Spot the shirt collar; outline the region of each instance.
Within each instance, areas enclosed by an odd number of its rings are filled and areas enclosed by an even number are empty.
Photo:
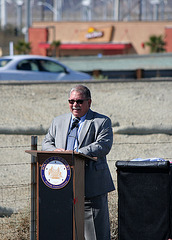
[[[87,113],[85,115],[81,117],[79,123],[84,122],[84,121],[86,117]],[[75,117],[72,113],[72,121]]]

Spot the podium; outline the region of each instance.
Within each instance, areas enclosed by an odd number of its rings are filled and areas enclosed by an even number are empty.
[[[57,240],[83,240],[84,238],[84,178],[85,160],[96,160],[81,153],[70,151],[65,151],[61,152],[53,151],[47,151],[27,150],[24,152],[31,154],[35,159],[36,168],[35,172],[36,182],[36,230],[37,240],[45,240],[50,239]]]

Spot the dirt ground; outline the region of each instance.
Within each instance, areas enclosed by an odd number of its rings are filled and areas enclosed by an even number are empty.
[[[31,139],[31,135],[38,135],[38,150],[41,150],[41,143],[46,132],[53,118],[58,115],[68,112],[68,91],[76,84],[66,83],[59,83],[55,84],[12,85],[0,85],[0,110],[1,114],[0,121],[0,151],[1,155],[0,160],[0,213],[10,209],[16,212],[28,206],[30,200],[31,158],[29,154],[25,153],[25,150],[30,149]],[[171,97],[172,82],[165,81],[153,82],[133,82],[85,83],[90,89],[92,93],[92,109],[111,117],[114,134],[114,142],[111,151],[107,157],[110,169],[116,186],[117,186],[117,179],[115,162],[119,160],[130,160],[134,158],[150,158],[157,157],[172,161],[172,150],[171,146],[172,142],[172,126],[171,122],[172,116],[172,95]],[[117,208],[117,190],[115,194],[110,196],[113,203],[110,207],[110,211],[114,233],[116,228]],[[128,134],[128,130],[132,130],[132,134]]]
[[[116,179],[115,164],[116,160],[130,160],[139,157],[143,158],[160,157],[171,160],[172,156],[171,146],[172,138],[168,133],[171,133],[172,126],[171,122],[172,116],[171,105],[172,107],[172,95],[171,97],[172,82],[165,81],[153,82],[139,82],[134,82],[84,83],[90,88],[92,95],[92,109],[109,116],[111,119],[114,132],[114,143],[111,151],[108,156],[109,164],[114,180]],[[1,155],[0,164],[4,163],[29,162],[31,157],[23,151],[30,148],[30,140],[29,129],[35,136],[39,131],[38,142],[38,149],[41,149],[41,144],[44,134],[47,130],[53,118],[58,115],[68,112],[68,93],[70,89],[75,84],[67,83],[59,83],[55,84],[16,85],[0,85],[0,109],[1,113],[0,124],[0,145]],[[146,135],[137,135],[140,128],[143,134],[147,129],[152,130],[152,134]],[[131,135],[125,134],[125,130],[133,128],[136,135]],[[119,130],[124,130],[123,134],[118,134]],[[24,179],[21,173],[21,179]],[[24,135],[25,131],[28,135]],[[10,134],[17,133],[18,135]]]
[[[95,83],[86,83],[85,85],[89,87],[92,93],[92,109],[99,112],[107,115],[111,118],[113,126],[118,125],[120,127],[133,126],[137,127],[138,126],[150,127],[157,126],[166,127],[171,126],[172,111],[170,111],[172,102],[171,91],[172,82],[141,82],[117,82],[103,83],[99,82]],[[67,101],[68,97],[68,93],[70,89],[75,84],[67,83],[66,84],[58,83],[57,84],[15,85],[0,85],[0,108],[1,112],[0,125],[0,129],[5,128],[37,128],[41,127],[46,129],[54,117],[68,111],[68,105]]]

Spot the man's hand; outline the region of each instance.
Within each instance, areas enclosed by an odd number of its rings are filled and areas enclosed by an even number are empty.
[[[65,149],[61,148],[57,148],[59,149],[55,149],[54,151],[65,151]]]

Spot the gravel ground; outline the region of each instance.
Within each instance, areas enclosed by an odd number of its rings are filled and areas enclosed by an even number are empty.
[[[67,100],[68,96],[68,92],[73,85],[68,83],[58,83],[56,84],[16,85],[0,85],[0,111],[1,111],[0,124],[0,216],[7,215],[20,210],[24,212],[30,211],[30,182],[31,176],[30,155],[25,153],[25,149],[30,149],[31,135],[38,135],[38,150],[40,150],[42,140],[53,118],[58,115],[68,112],[68,105]],[[107,115],[111,118],[114,132],[114,142],[111,151],[108,156],[108,162],[116,187],[117,183],[116,168],[115,164],[117,160],[129,160],[139,157],[144,158],[157,157],[172,161],[172,152],[171,148],[172,140],[172,124],[171,126],[172,113],[171,109],[172,103],[171,88],[172,90],[172,82],[165,81],[153,82],[139,82],[134,82],[86,83],[92,93],[92,109],[99,112]],[[19,222],[14,214],[9,218],[0,218],[1,239],[15,239],[16,226]],[[110,203],[109,207],[111,224],[112,239],[117,239],[117,191],[109,195]],[[14,225],[13,232],[10,228],[11,224]],[[21,239],[29,239],[27,237]]]
[[[113,126],[117,124],[121,127],[130,126],[143,126],[147,127],[158,126],[171,126],[172,111],[170,111],[172,101],[171,92],[172,82],[127,82],[123,83],[95,83],[85,84],[91,89],[93,102],[92,103],[92,109],[107,115],[111,118]],[[60,84],[17,85],[0,85],[0,108],[1,112],[0,129],[5,128],[32,128],[40,127],[47,128],[54,117],[68,111],[67,99],[69,90],[74,84]]]
[[[161,157],[168,160],[172,160],[172,152],[171,148],[172,140],[172,135],[169,135],[172,127],[171,123],[172,115],[171,107],[172,105],[172,95],[171,97],[172,82],[165,81],[153,82],[139,82],[134,82],[86,83],[85,85],[89,87],[92,93],[92,109],[99,112],[107,115],[111,118],[114,132],[114,143],[111,151],[108,157],[109,164],[115,184],[116,184],[116,171],[115,162],[118,160],[129,160],[139,157],[144,158],[157,157]],[[38,150],[41,150],[41,144],[44,134],[47,130],[53,118],[58,115],[68,112],[68,105],[67,100],[68,96],[68,92],[74,84],[68,83],[59,83],[55,84],[17,85],[0,85],[0,108],[1,112],[0,125],[0,149],[1,153],[0,164],[0,178],[1,186],[6,186],[18,184],[22,184],[30,182],[30,155],[25,153],[25,150],[30,148],[30,138],[29,129],[32,129],[33,134],[37,135],[39,132],[38,141]],[[5,202],[5,207],[11,207],[17,210],[23,206],[21,199],[19,198],[20,205],[11,206],[11,202]],[[127,129],[134,129],[136,135],[127,135]],[[22,187],[20,190],[15,190],[15,196],[21,196],[23,193]],[[24,191],[28,196],[30,189],[26,188]],[[1,197],[0,207],[3,204],[3,197]],[[145,134],[147,129],[153,134]],[[119,134],[120,130],[124,130],[123,134]],[[5,195],[4,191],[0,196]],[[10,190],[6,190],[8,195]]]

